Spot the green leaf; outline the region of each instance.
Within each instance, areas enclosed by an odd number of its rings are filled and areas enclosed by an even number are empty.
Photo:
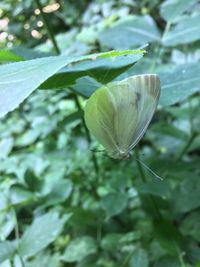
[[[152,17],[147,15],[145,16],[129,16],[120,20],[113,24],[110,28],[103,31],[99,34],[99,39],[101,46],[105,46],[109,48],[116,49],[127,49],[132,48],[139,45],[143,45],[147,43],[156,42],[160,40],[160,33]],[[123,38],[122,36],[123,33]]]
[[[185,179],[181,182],[179,186],[176,187],[172,194],[173,208],[175,212],[180,213],[188,212],[199,207],[200,207],[199,194],[200,196],[200,189],[199,176],[191,172],[192,173],[185,173]]]
[[[24,59],[24,58],[8,50],[0,50],[0,62],[5,62],[3,61],[7,62],[5,61],[12,62],[23,61]]]
[[[169,221],[165,219],[159,220],[155,219],[157,220],[154,220],[154,235],[162,247],[164,249],[170,254],[175,256],[176,254],[177,256],[177,249],[180,245],[182,240],[182,237],[177,228],[173,225],[172,221]]]
[[[4,261],[13,257],[16,251],[16,249],[17,247],[15,242],[7,241],[2,241],[4,242],[0,242],[0,263],[4,262]]]
[[[34,195],[26,188],[21,184],[13,184],[10,188],[10,199],[11,203],[15,205],[20,204],[24,202],[29,201],[34,199]]]
[[[26,262],[26,267],[37,267],[42,266],[40,267],[44,266],[45,267],[45,266],[52,267],[60,267],[60,262],[59,255],[55,254],[51,255],[46,253],[44,254],[45,253],[40,253],[39,255],[34,258],[31,262]]]
[[[154,267],[180,267],[180,264],[178,259],[176,258],[178,257],[165,256],[163,257],[157,261]]]
[[[106,251],[117,251],[118,249],[122,249],[122,247],[128,245],[126,244],[131,244],[135,241],[140,239],[141,237],[141,236],[140,232],[136,231],[138,232],[134,231],[136,232],[131,232],[124,234],[126,233],[112,233],[108,234],[102,239],[101,243],[101,247]]]
[[[113,234],[108,234],[103,238],[101,242],[101,247],[104,249],[102,250],[109,251],[115,251],[117,250],[119,246],[119,242],[123,235],[119,233],[111,233]]]
[[[78,92],[83,91],[80,93],[84,96],[89,96],[86,87],[88,82],[92,82],[91,78],[96,79],[96,84],[93,82],[95,86],[99,83],[104,83],[104,84],[109,82],[135,64],[138,60],[142,58],[143,54],[141,53],[135,54],[125,56],[127,57],[122,56],[118,56],[118,58],[114,58],[111,60],[108,58],[104,57],[97,60],[88,61],[80,62],[64,69],[50,78],[42,84],[40,85],[40,89],[62,89],[62,88],[66,89],[67,86],[73,86],[78,79],[82,77],[81,81],[82,81],[83,88],[78,88]],[[84,84],[85,80],[85,76],[89,76],[90,80]],[[78,87],[71,87],[76,90]],[[112,56],[111,52],[107,53]],[[79,85],[80,87],[80,80]],[[114,57],[114,52],[113,55]],[[86,95],[85,93],[86,90]]]
[[[44,58],[27,61],[9,64],[1,66],[0,67],[0,117],[4,116],[8,112],[13,110],[45,80],[56,72],[71,61],[65,57],[47,57],[49,58]]]
[[[200,230],[199,232],[200,226],[200,215],[199,211],[192,213],[187,216],[184,220],[181,225],[181,230],[182,234],[186,236],[190,236],[194,238],[196,241],[200,242]]]
[[[191,1],[185,0],[167,0],[163,2],[160,7],[160,13],[163,18],[167,21],[171,22],[177,19],[177,17],[183,13],[184,12],[188,10],[196,1],[197,0],[189,0]]]
[[[188,260],[192,265],[196,267],[196,265],[194,264],[200,263],[200,247],[197,245],[199,244],[193,241],[195,240],[191,239],[186,239],[186,242],[184,244],[184,250],[187,256]]]
[[[129,267],[147,267],[149,266],[149,262],[148,257],[146,251],[140,248],[139,248],[137,249],[133,252],[133,254],[129,262]]]
[[[62,260],[66,262],[74,262],[83,260],[85,257],[96,252],[97,248],[96,241],[91,237],[85,236],[73,240],[69,245],[65,251],[64,255],[62,256]]]
[[[51,192],[46,195],[44,199],[44,204],[45,206],[56,205],[56,204],[64,202],[70,195],[72,191],[72,182],[69,180],[64,180],[58,179],[60,180],[56,181],[54,185],[52,185],[52,189]]]
[[[95,79],[88,76],[87,76],[77,79],[76,84],[71,87],[75,92],[85,97],[90,97],[91,94],[96,90],[101,87],[102,87],[102,83],[99,82],[95,80]]]
[[[161,72],[159,73],[161,81],[161,95],[159,104],[163,106],[173,105],[174,104],[185,100],[191,95],[199,91],[200,91],[200,75],[199,77],[200,69],[200,64],[196,63],[197,64],[192,64],[182,65],[172,68],[170,71],[166,72]]]
[[[70,64],[79,62],[89,60],[90,63],[86,62],[85,64],[91,66],[99,68],[98,62],[99,58],[105,74],[105,69],[115,69],[120,67],[126,68],[131,65],[135,62],[142,57],[144,51],[138,50],[127,50],[125,51],[118,51],[120,52],[113,51],[105,53],[102,53],[85,56],[68,57],[64,56],[50,57],[41,58],[27,61],[8,64],[0,66],[0,117],[4,116],[5,114],[14,109],[22,102],[37,88],[46,80],[57,72],[62,68]],[[116,59],[111,61],[110,58],[116,57],[120,56],[122,60],[121,64]],[[78,67],[77,67],[76,72],[80,73],[84,71]],[[124,57],[124,55],[129,55],[128,57]],[[98,72],[96,69],[96,76]]]
[[[200,15],[197,15],[193,17],[185,18],[178,22],[178,24],[165,34],[162,40],[163,44],[166,46],[173,46],[181,44],[185,44],[190,43],[196,41],[200,39]]]
[[[126,208],[127,204],[128,198],[127,194],[118,192],[120,193],[112,193],[105,196],[101,199],[101,206],[105,211],[107,215],[108,218],[118,214],[120,213]]]
[[[141,189],[139,191],[140,193],[145,194],[149,194],[153,195],[158,196],[165,200],[166,199],[169,197],[170,193],[170,186],[168,182],[164,180],[162,181],[158,181],[154,180],[156,181],[150,181],[141,186]]]
[[[41,216],[35,219],[31,226],[29,227],[22,237],[22,238],[19,244],[19,252],[21,256],[24,256],[28,257],[33,256],[46,247],[55,240],[60,233],[62,229],[64,224],[63,220],[59,218],[57,213],[48,213],[46,214]]]

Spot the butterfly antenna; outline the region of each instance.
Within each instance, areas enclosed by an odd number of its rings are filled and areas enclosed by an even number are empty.
[[[135,157],[134,157],[136,161],[137,161],[144,167],[152,174],[158,179],[162,181],[164,180],[161,176],[157,175],[154,171],[143,162],[137,158]]]

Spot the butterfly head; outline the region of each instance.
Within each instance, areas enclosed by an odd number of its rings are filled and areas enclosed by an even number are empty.
[[[126,151],[118,150],[117,151],[113,151],[108,153],[111,158],[116,159],[129,160],[131,158],[131,154],[130,151]]]

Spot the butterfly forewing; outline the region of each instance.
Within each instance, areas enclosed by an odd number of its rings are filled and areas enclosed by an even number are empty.
[[[149,74],[145,75],[140,75],[132,77],[133,79],[134,89],[138,98],[137,104],[138,112],[138,117],[137,126],[135,132],[134,132],[132,137],[132,141],[130,144],[129,150],[131,149],[137,144],[144,134],[152,118],[158,103],[159,98],[160,94],[160,81],[158,76],[154,74]],[[130,85],[128,86],[131,86],[131,82]]]

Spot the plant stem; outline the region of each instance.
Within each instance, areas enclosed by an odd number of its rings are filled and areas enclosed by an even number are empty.
[[[13,260],[14,261],[13,259],[9,261],[11,267],[15,267],[14,264]]]
[[[84,128],[87,140],[89,145],[90,145],[92,141],[91,138],[89,131],[87,127],[84,119],[83,116],[81,116],[82,123]],[[94,167],[96,173],[98,174],[99,170],[99,166],[98,165],[96,156],[94,151],[91,151],[92,155],[92,159]],[[78,98],[76,94],[74,94],[74,98],[77,108],[81,114],[83,114],[83,111],[80,103]]]
[[[156,48],[155,49],[155,58],[152,62],[152,64],[150,68],[150,71],[154,71],[155,68],[157,63],[157,59],[160,58],[161,54],[161,52],[162,42],[165,36],[168,32],[169,31],[171,26],[171,22],[167,22],[166,26],[162,35],[161,40],[158,44]]]
[[[186,267],[183,256],[183,254],[177,246],[177,250],[178,258],[180,263],[180,267]]]
[[[17,216],[15,209],[13,208],[12,210],[14,215],[15,225],[15,237],[17,241],[17,242],[19,246],[19,238],[20,240],[19,232],[19,228]],[[20,255],[18,252],[18,255],[21,262],[22,267],[26,267],[25,266],[23,259]]]
[[[148,196],[152,204],[152,206],[154,210],[156,215],[160,222],[161,223],[165,221],[162,215],[159,210],[156,199],[151,195]],[[181,267],[186,267],[185,263],[184,262],[183,256],[175,240],[175,245],[177,252],[179,262]],[[147,182],[146,177],[141,164],[140,161],[136,161],[137,166],[139,171],[141,180],[145,183]],[[137,149],[136,148],[135,153],[136,155],[139,160],[139,153]],[[173,237],[172,238],[173,240]]]
[[[54,37],[54,35],[50,26],[46,17],[45,13],[43,11],[42,4],[41,6],[40,0],[34,0],[36,4],[36,5],[40,11],[40,14],[42,19],[47,31],[48,36],[52,43],[55,51],[57,55],[60,54],[60,50]]]

